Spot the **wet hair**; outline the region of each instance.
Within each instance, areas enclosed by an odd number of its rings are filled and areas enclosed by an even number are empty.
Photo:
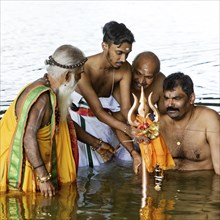
[[[163,91],[167,91],[165,90],[171,91],[175,88],[179,86],[180,86],[185,93],[188,97],[194,92],[194,87],[192,79],[187,75],[181,72],[176,72],[171,74],[166,77],[163,83]]]
[[[145,59],[149,59],[154,62],[155,67],[154,74],[159,73],[160,71],[160,61],[158,57],[153,52],[149,51],[145,51],[140,53],[134,58],[134,59],[132,63],[132,67],[135,67],[137,62],[138,62],[139,59],[143,57]]]
[[[130,30],[122,23],[119,23],[115,21],[111,21],[107,23],[106,23],[103,28],[103,42],[107,43],[108,44],[114,43],[116,45],[120,45],[125,42],[131,44],[134,42],[135,42],[134,36]]]
[[[53,75],[54,78],[59,78],[61,74],[62,74],[68,69],[72,70],[70,71],[75,71],[75,68],[82,66],[86,61],[87,60],[82,51],[76,47],[71,45],[62,45],[56,49],[52,56],[51,56],[50,55],[49,60],[44,61],[47,66],[48,64],[47,68],[46,68],[49,74]],[[52,59],[50,58],[51,57],[52,57]]]

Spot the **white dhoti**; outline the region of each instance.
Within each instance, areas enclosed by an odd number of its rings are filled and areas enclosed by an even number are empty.
[[[104,123],[100,121],[94,116],[85,116],[76,111],[70,110],[70,114],[73,121],[80,125],[83,129],[97,138],[101,138],[104,142],[108,143],[115,148],[120,145],[120,144],[116,136],[111,127]],[[98,166],[104,162],[100,155],[95,151],[92,150],[91,146],[88,145],[79,141],[78,140],[79,156],[79,167],[88,166]],[[107,98],[100,97],[100,101],[104,109],[108,109],[110,113],[111,112],[116,112],[120,111],[120,107],[118,102],[111,96]],[[74,91],[71,95],[72,101],[77,107],[89,109],[89,107],[84,98],[78,93]],[[116,158],[121,160],[132,161],[132,158],[127,150],[121,145],[116,154]]]

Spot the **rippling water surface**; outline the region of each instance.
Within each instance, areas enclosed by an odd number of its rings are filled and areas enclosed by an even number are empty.
[[[0,103],[0,115],[5,111],[21,88],[28,83],[44,75],[44,60],[59,46],[63,44],[72,44],[83,50],[87,56],[101,51],[102,28],[105,23],[111,20],[125,23],[134,34],[136,41],[133,46],[133,50],[128,57],[130,63],[137,54],[147,49],[157,54],[161,61],[161,71],[166,75],[177,71],[181,71],[191,76],[194,81],[197,98],[197,103],[205,104],[220,112],[219,99],[219,1],[15,1],[1,1],[1,72]],[[131,165],[113,163],[96,169],[87,168],[80,170],[77,187],[71,186],[64,187],[56,197],[48,200],[43,198],[39,195],[26,195],[8,194],[0,197],[1,201],[1,210],[4,214],[3,219],[27,219],[111,219],[115,220],[130,219],[134,220],[139,219],[139,214],[141,202],[141,181],[139,177],[132,174]],[[145,219],[199,219],[219,219],[219,177],[209,172],[192,173],[188,174],[171,173],[164,184],[164,191],[158,194],[150,188],[146,207],[141,212],[147,216]]]

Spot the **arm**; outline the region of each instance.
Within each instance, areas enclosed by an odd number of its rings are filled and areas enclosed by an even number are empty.
[[[133,140],[131,140],[131,138],[123,132],[120,132],[122,131],[116,129],[115,132],[117,136],[119,141],[126,149],[130,154],[133,160],[133,170],[135,174],[137,174],[139,170],[139,168],[141,164],[141,158],[140,154],[136,151],[133,145]],[[123,120],[123,116],[122,116],[121,112],[115,112],[113,113],[114,117],[115,117],[120,120]]]
[[[130,111],[131,105],[131,94],[130,89],[132,74],[130,64],[125,67],[127,67],[124,71],[123,69],[122,77],[119,84],[119,94],[114,94],[114,96],[119,97],[120,97],[120,100],[118,101],[120,104],[120,110],[125,119],[127,120],[128,114],[129,109]]]
[[[120,130],[124,132],[126,127],[128,132],[129,132],[129,126],[125,123],[116,119],[105,111],[104,110],[96,93],[92,86],[92,84],[88,76],[84,73],[85,74],[82,74],[81,78],[78,83],[78,87],[82,96],[84,97],[91,109],[94,113],[98,119],[104,123],[108,124],[112,128]]]
[[[220,137],[219,139],[220,133],[220,117],[218,113],[210,109],[207,113],[209,113],[206,118],[207,125],[206,129],[206,133],[207,141],[209,144],[211,152],[213,166],[216,174],[220,175]],[[208,117],[208,121],[207,119]]]
[[[104,142],[100,139],[97,138],[85,131],[74,121],[72,121],[74,124],[75,129],[76,133],[77,139],[82,142],[88,144],[93,147],[93,149],[97,151],[105,162],[106,162],[111,159],[115,152],[114,148],[110,145]]]
[[[36,171],[39,177],[44,179],[45,178],[49,176],[49,174],[43,162],[37,139],[37,133],[41,126],[42,125],[42,121],[45,120],[45,114],[49,121],[50,119],[50,115],[52,114],[48,114],[48,108],[51,109],[51,106],[47,103],[51,103],[50,102],[49,94],[45,93],[40,96],[36,102],[32,107],[28,115],[27,123],[25,131],[24,140],[24,149],[28,159],[31,164]],[[42,194],[46,196],[48,195],[50,196],[55,195],[55,189],[50,180],[40,183],[39,184],[40,190]]]

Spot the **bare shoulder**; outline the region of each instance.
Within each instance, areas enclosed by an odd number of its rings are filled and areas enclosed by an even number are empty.
[[[84,65],[84,71],[89,74],[92,73],[96,73],[99,66],[99,63],[101,59],[100,56],[100,54],[97,54],[87,57],[88,59]]]
[[[219,130],[220,124],[219,122],[220,118],[219,114],[214,110],[208,107],[204,106],[195,106],[194,108],[193,125],[196,129],[205,129],[206,131],[211,130]]]
[[[162,73],[160,72],[157,74],[156,75],[153,82],[152,86],[154,89],[155,91],[155,89],[160,91],[161,92],[163,88],[163,82],[165,78],[165,75]]]
[[[215,119],[219,120],[220,118],[220,117],[219,113],[212,109],[206,106],[195,106],[195,113],[196,117],[199,117],[201,119],[207,119],[205,120]]]
[[[131,74],[131,67],[130,63],[126,61],[124,64],[123,62],[123,64],[117,71],[117,72],[122,73],[122,74],[126,72],[130,72]]]
[[[159,72],[156,77],[157,80],[164,81],[164,79],[167,77],[161,72]]]
[[[51,111],[50,97],[49,92],[50,91],[46,91],[39,95],[37,99],[35,101],[31,108],[34,113],[34,114],[38,115],[40,112]],[[21,108],[25,99],[27,98],[27,94],[36,87],[37,84],[41,84],[40,83],[38,80],[29,85],[24,89],[20,95],[17,100],[16,107],[16,115],[19,115],[22,108]]]
[[[30,91],[31,91],[38,85],[44,85],[39,81],[41,80],[37,80],[27,86],[26,87],[20,94],[18,98],[17,104],[18,102],[18,105],[20,101],[23,102],[23,100],[27,95]],[[48,101],[50,97],[49,94],[49,92],[45,92],[41,94],[38,99],[45,100],[43,101]]]

